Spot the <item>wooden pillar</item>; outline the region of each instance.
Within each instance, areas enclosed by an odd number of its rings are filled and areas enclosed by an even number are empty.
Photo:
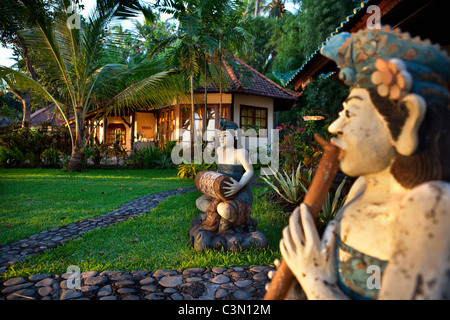
[[[107,142],[107,118],[105,115],[103,118],[103,143],[106,144]]]
[[[132,150],[134,149],[135,131],[135,111],[132,111],[131,116],[130,122],[131,126],[131,137],[130,146],[130,150]]]

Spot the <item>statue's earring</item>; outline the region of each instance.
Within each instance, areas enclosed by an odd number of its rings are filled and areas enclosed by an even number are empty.
[[[425,116],[426,108],[426,103],[424,99],[420,96],[416,94],[409,94],[400,101],[406,107],[408,111],[408,115],[406,120],[403,126],[400,134],[397,139],[392,141],[398,153],[403,156],[409,156],[413,154],[416,150],[418,146],[418,131],[421,124]]]

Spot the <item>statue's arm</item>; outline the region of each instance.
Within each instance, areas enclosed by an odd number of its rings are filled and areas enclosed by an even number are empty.
[[[382,278],[379,299],[449,299],[450,283],[449,271],[450,267],[450,208],[450,184],[445,182],[433,181],[421,185],[413,189],[403,200],[397,217],[394,242],[395,246],[387,267]]]
[[[239,182],[233,179],[233,184],[228,184],[228,187],[223,187],[228,191],[224,193],[227,195],[234,194],[238,192],[245,186],[249,183],[252,178],[254,173],[253,166],[250,161],[248,151],[245,149],[237,149],[236,152],[236,156],[238,163],[244,167],[245,171]]]

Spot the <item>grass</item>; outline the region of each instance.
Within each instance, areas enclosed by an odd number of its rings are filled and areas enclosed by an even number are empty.
[[[193,187],[193,179],[177,179],[176,170],[90,170],[80,173],[65,172],[59,169],[0,169],[0,246],[28,237],[39,232],[106,213],[115,209],[121,205],[134,199],[150,194],[181,187]]]
[[[67,242],[62,245],[13,266],[2,275],[4,279],[40,273],[51,273],[58,274],[65,273],[70,265],[77,265],[82,271],[126,270],[184,269],[194,267],[265,265],[272,264],[274,259],[281,257],[278,246],[283,227],[288,224],[288,215],[282,213],[280,207],[266,201],[264,195],[267,189],[260,187],[252,187],[254,198],[252,216],[259,221],[257,229],[266,235],[269,245],[267,249],[253,249],[242,252],[221,252],[209,251],[199,254],[191,247],[188,233],[192,218],[198,214],[194,201],[201,195],[198,191],[191,192],[167,199],[149,213],[113,226],[88,232],[81,237]],[[117,180],[118,176],[124,178],[128,173],[127,187],[133,185],[129,200],[149,193],[145,186],[139,183],[142,172],[122,171],[113,173],[93,170],[77,176],[80,180],[95,181],[112,174]],[[168,185],[173,172],[165,170],[161,172],[153,170],[153,175],[148,174],[143,180],[156,182],[164,177],[164,173],[169,178]],[[192,186],[192,180],[187,181],[176,179],[176,188],[183,182],[187,186]],[[145,189],[148,193],[140,194],[137,186]],[[128,201],[126,197],[116,201],[121,204]],[[97,190],[95,183],[91,181],[90,189]],[[119,193],[117,184],[110,192]],[[89,200],[94,206],[95,197]],[[2,175],[2,186],[5,180]],[[60,175],[56,170],[56,176]],[[166,190],[171,188],[167,185]]]

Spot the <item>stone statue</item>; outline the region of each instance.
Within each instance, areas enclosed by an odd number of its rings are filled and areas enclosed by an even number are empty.
[[[363,30],[353,34],[343,33],[333,36],[321,50],[321,54],[335,61],[340,69],[339,76],[351,89],[337,120],[330,125],[329,131],[336,136],[332,141],[341,148],[340,167],[345,174],[358,178],[350,190],[345,204],[320,238],[307,207],[303,205],[291,214],[289,226],[284,229],[280,247],[283,258],[297,279],[308,299],[450,299],[450,134],[449,128],[450,118],[448,83],[450,79],[450,61],[447,54],[436,45],[386,26],[380,29]]]
[[[217,172],[209,171],[203,171],[198,173],[195,179],[196,188],[204,194],[196,200],[196,207],[204,213],[194,219],[190,230],[191,242],[198,251],[202,251],[206,248],[232,250],[248,249],[252,244],[261,248],[267,246],[267,241],[264,235],[256,230],[257,220],[250,218],[253,201],[253,196],[248,184],[253,176],[253,166],[250,161],[248,151],[244,148],[237,148],[237,139],[236,135],[238,127],[235,123],[221,120],[220,125],[219,146],[216,151]]]

